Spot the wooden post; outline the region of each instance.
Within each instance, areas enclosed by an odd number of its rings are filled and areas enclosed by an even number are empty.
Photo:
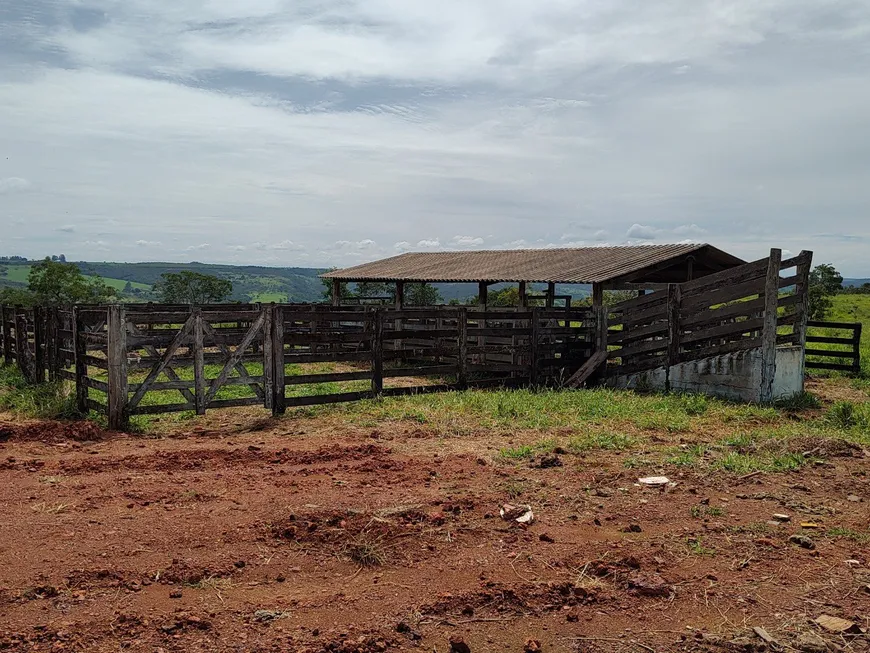
[[[25,309],[17,308],[15,320],[15,350],[18,367],[22,374],[30,383],[33,379],[29,372],[28,359],[28,338],[27,315]]]
[[[601,283],[592,283],[592,303],[593,307],[603,305],[603,287]]]
[[[85,417],[88,413],[88,387],[85,380],[88,372],[88,367],[86,362],[87,348],[87,342],[85,336],[85,325],[77,307],[73,307],[72,329],[73,333],[74,366],[76,390],[76,404],[78,413]]]
[[[800,256],[806,256],[806,260],[795,268],[798,279],[795,288],[795,293],[797,300],[794,317],[795,321],[793,326],[794,344],[801,348],[800,369],[802,385],[805,374],[805,355],[808,317],[808,300],[809,278],[812,260],[812,252],[802,251]]]
[[[206,382],[204,366],[204,332],[202,312],[200,307],[195,307],[191,310],[194,320],[193,347],[195,395],[196,415],[204,415],[206,411]]]
[[[546,308],[554,308],[555,300],[555,283],[551,282],[547,285],[546,298]]]
[[[857,375],[861,373],[861,363],[860,359],[862,328],[862,323],[856,323],[853,335],[854,349],[855,356],[853,359],[853,373]]]
[[[108,425],[110,430],[122,430],[128,426],[128,415],[127,411],[128,395],[127,362],[126,335],[126,320],[123,307],[117,304],[108,306],[107,335],[108,345],[107,349],[108,381]]]
[[[536,307],[532,309],[532,319],[530,341],[530,385],[535,388],[538,384],[539,370],[539,343],[540,333],[539,335],[540,324],[539,309]]]
[[[694,278],[694,270],[695,256],[689,256],[687,259],[687,281],[692,281]]]
[[[679,363],[680,343],[680,322],[681,288],[678,284],[668,284],[667,294],[668,328],[668,342],[667,361],[665,369],[665,386],[666,392],[671,392],[671,382],[670,380],[671,368]]]
[[[274,396],[272,404],[273,417],[286,413],[285,383],[284,322],[284,308],[280,306],[275,306],[272,321],[272,359],[274,371]]]
[[[34,364],[33,368],[34,374],[34,382],[42,384],[45,380],[45,357],[46,331],[44,322],[45,312],[43,308],[36,305],[33,309],[34,349]]]
[[[770,402],[773,398],[773,388],[775,375],[776,359],[777,315],[781,261],[782,254],[780,249],[771,249],[765,285],[765,306],[763,320],[761,355],[761,378],[760,401],[764,403]]]
[[[527,294],[527,285],[525,281],[521,281],[519,284],[519,307],[523,308],[527,307],[528,303]]]
[[[379,309],[374,309],[372,316],[373,323],[372,338],[372,378],[371,385],[373,395],[377,397],[382,395],[383,389],[383,312]]]
[[[340,306],[341,302],[341,280],[337,279],[332,279],[332,306]]]
[[[396,284],[395,309],[400,311],[404,308],[405,289],[405,284],[401,281],[397,281]],[[401,350],[404,345],[404,341],[401,339],[397,339],[393,341],[393,350]],[[393,327],[396,332],[402,331],[403,326],[403,321],[397,318],[394,322]]]
[[[59,376],[58,372],[60,368],[60,352],[59,329],[59,311],[57,307],[53,307],[48,309],[46,321],[47,336],[46,343],[46,354],[47,360],[48,380],[53,382],[57,380]]]
[[[483,281],[479,281],[478,298],[478,305],[485,308],[487,304],[488,298],[488,283]]]
[[[267,307],[260,306],[261,313],[264,312],[263,333],[263,377],[264,407],[267,409],[273,409],[275,392],[275,381],[276,367],[274,359],[275,354],[273,350],[274,344],[273,330],[274,326],[275,308],[274,302]]]
[[[4,305],[0,307],[0,320],[2,320],[3,351],[4,361],[5,365],[10,365],[12,362],[12,337],[10,325],[10,317],[11,309]]]
[[[459,368],[458,375],[458,383],[460,387],[466,388],[468,384],[468,333],[467,308],[461,307],[458,311],[458,364]]]

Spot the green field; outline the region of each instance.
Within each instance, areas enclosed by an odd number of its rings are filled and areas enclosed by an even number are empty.
[[[833,306],[830,314],[826,317],[825,321],[854,323],[858,322],[862,323],[861,355],[862,379],[870,378],[870,295],[842,294],[832,297]],[[811,328],[808,333],[812,335],[817,335],[839,337],[851,337],[851,331],[827,329]],[[842,349],[841,345],[833,345],[813,343],[811,347],[817,349],[828,349],[833,350]],[[843,359],[839,361],[847,365],[851,360]]]

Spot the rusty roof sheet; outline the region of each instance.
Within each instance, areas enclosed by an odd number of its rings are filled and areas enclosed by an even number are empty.
[[[458,251],[407,253],[393,257],[323,274],[324,278],[352,281],[511,282],[599,283],[609,281],[670,259],[702,250],[733,265],[741,263],[741,260],[706,244],[663,244],[654,245],[518,250]]]

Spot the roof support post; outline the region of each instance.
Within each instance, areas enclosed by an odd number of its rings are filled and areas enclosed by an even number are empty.
[[[546,296],[546,304],[547,308],[553,308],[555,300],[555,282],[549,282],[547,287]]]
[[[526,281],[520,281],[518,291],[519,289],[519,307],[524,308],[528,306],[527,294]]]
[[[402,309],[404,302],[404,281],[397,281],[395,285],[396,285],[395,299],[395,305],[396,309]]]
[[[592,283],[592,303],[593,307],[598,307],[603,306],[603,287],[601,283]]]
[[[341,302],[341,280],[333,278],[332,281],[332,306],[339,306]]]
[[[483,307],[486,307],[488,298],[488,283],[484,281],[479,282],[478,300],[478,304]]]
[[[692,281],[694,278],[694,270],[695,256],[691,256],[687,257],[687,281]]]

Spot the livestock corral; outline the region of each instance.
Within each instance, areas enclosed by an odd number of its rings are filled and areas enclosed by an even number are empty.
[[[526,300],[507,310],[487,306],[481,281],[481,306],[404,308],[399,280],[394,306],[342,306],[338,278],[334,305],[298,305],[2,307],[5,385],[70,393],[64,405],[91,420],[27,420],[9,412],[0,418],[0,651],[239,651],[360,652],[414,650],[453,653],[492,651],[867,651],[870,622],[870,410],[867,381],[857,377],[859,328],[841,322],[813,335],[806,308],[810,253],[746,263],[692,246],[650,264],[648,250],[630,253],[645,262],[634,272],[619,266],[619,284],[642,272],[649,290],[616,304],[604,305],[599,284],[590,306],[555,306],[554,277],[532,276],[530,263],[513,277],[486,272],[486,279],[552,279],[543,307]],[[805,378],[809,362],[843,377]]]

